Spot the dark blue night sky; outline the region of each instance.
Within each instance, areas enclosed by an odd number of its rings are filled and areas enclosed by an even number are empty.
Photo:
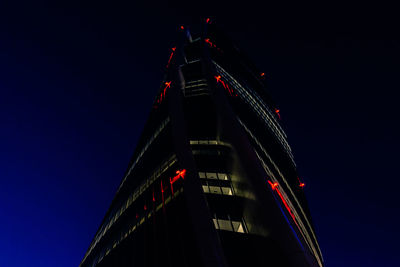
[[[245,1],[238,5],[228,2],[216,4],[196,3],[188,4],[153,2],[143,5],[126,2],[29,2],[0,2],[0,267],[28,266],[51,267],[78,266],[108,207],[127,167],[162,77],[164,67],[178,34],[178,25],[196,23],[208,16],[223,28],[266,74],[269,90],[280,107],[283,125],[287,132],[301,176],[306,183],[306,191],[317,234],[327,267],[356,266],[398,266],[400,209],[398,200],[400,135],[399,131],[400,45],[390,16],[373,7],[357,6],[352,7],[278,6]]]

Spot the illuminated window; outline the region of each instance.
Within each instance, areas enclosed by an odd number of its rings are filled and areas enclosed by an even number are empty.
[[[214,226],[216,229],[220,229],[219,228],[218,224],[217,219],[214,218],[213,220],[214,224]]]
[[[222,191],[224,195],[233,195],[232,189],[228,187],[221,187]]]
[[[232,221],[233,229],[234,232],[245,233],[244,228],[242,223],[237,221]]]
[[[219,179],[217,177],[217,173],[206,173],[207,178],[210,179]]]
[[[228,180],[228,178],[227,174],[222,173],[218,173],[218,179],[223,180]]]
[[[210,193],[217,194],[222,194],[221,189],[219,186],[209,186]]]
[[[229,181],[230,181],[228,174],[224,173],[206,172],[199,172],[199,178],[201,179],[205,179],[202,181],[203,187],[203,192],[206,193],[229,195],[231,196],[235,194],[234,193],[233,189]],[[209,180],[220,180],[214,182]]]
[[[202,187],[204,192],[207,193],[209,193],[210,192],[208,186],[207,185],[203,185]]]
[[[228,174],[224,173],[206,172],[199,172],[199,177],[202,179],[214,179],[223,180],[227,181],[230,180]]]
[[[218,223],[219,227],[220,230],[233,231],[233,228],[231,222],[228,220],[218,219]]]
[[[228,219],[213,218],[214,227],[219,230],[230,231],[240,233],[246,233],[246,230],[243,222],[241,221],[235,220],[231,220],[228,215]]]
[[[209,185],[207,181],[203,181],[203,186],[202,184],[203,192],[206,193],[216,194],[229,195],[231,196],[235,194],[234,193],[231,187],[229,186],[212,185]]]

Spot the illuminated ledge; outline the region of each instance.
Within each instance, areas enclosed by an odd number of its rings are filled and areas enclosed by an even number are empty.
[[[190,140],[190,145],[219,145],[229,147],[231,147],[232,146],[228,143],[222,141],[212,140]]]

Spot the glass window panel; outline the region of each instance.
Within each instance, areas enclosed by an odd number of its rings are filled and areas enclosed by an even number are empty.
[[[218,194],[221,194],[221,188],[217,186],[211,186],[209,187],[210,193]]]
[[[201,140],[200,139],[199,144],[208,144],[208,141],[206,140]]]
[[[241,222],[233,221],[232,222],[234,230],[234,232],[244,233],[244,228]]]
[[[232,189],[228,187],[222,187],[222,191],[224,195],[233,195]]]
[[[218,223],[221,230],[233,231],[232,230],[232,225],[230,221],[228,220],[226,220],[218,219]]]
[[[217,219],[213,219],[214,225],[216,229],[220,229],[219,228],[218,224]]]
[[[207,178],[212,179],[217,179],[217,173],[213,173],[210,172],[206,173],[207,177]]]
[[[208,186],[204,185],[202,187],[204,192],[207,193],[209,193],[209,190]]]
[[[206,174],[203,172],[199,172],[199,177],[202,178],[206,178]]]
[[[228,180],[228,178],[227,174],[223,173],[218,173],[218,178],[221,180]]]

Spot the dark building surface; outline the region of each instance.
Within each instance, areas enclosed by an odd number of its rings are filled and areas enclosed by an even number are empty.
[[[263,76],[217,27],[207,20],[197,31],[202,34],[195,38],[191,36],[189,30],[182,26],[182,39],[177,47],[172,48],[165,76],[134,154],[116,195],[101,224],[80,266],[84,267],[99,266],[323,266],[322,257],[315,234],[303,190],[304,184],[298,176],[295,163],[286,136],[279,123],[279,110],[266,92]]]

